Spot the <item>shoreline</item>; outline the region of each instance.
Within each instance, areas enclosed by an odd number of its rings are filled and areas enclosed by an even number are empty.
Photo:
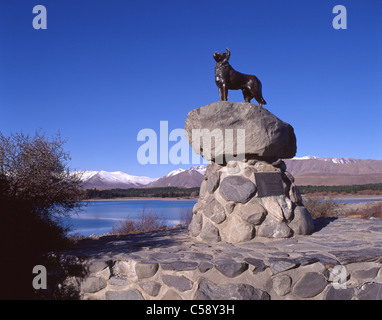
[[[169,198],[171,197],[166,198],[156,197],[117,197],[119,198],[103,199],[88,199],[83,201],[95,202],[100,201],[138,201],[145,200],[150,201],[154,200],[167,201],[183,201],[187,200],[192,201],[197,201],[198,198],[181,197]],[[378,201],[382,201],[382,195],[359,195],[355,194],[337,195],[324,195],[306,194],[302,194],[303,198],[309,197],[326,198],[337,200],[352,200],[350,199],[359,200],[365,200],[369,201],[373,200]]]
[[[151,201],[153,200],[170,201],[182,200],[183,201],[187,200],[192,201],[196,201],[199,199],[197,198],[183,198],[179,197],[173,198],[167,197],[169,198],[151,197],[118,197],[120,198],[104,199],[92,199],[82,200],[85,201],[93,202],[102,201],[137,201],[146,200]]]
[[[371,201],[373,200],[378,201],[382,201],[382,195],[359,195],[355,194],[339,195],[317,195],[313,194],[309,195],[310,194],[303,194],[302,197],[305,198],[311,197],[314,198],[323,198],[337,200],[353,200],[351,199],[358,200],[364,200]]]

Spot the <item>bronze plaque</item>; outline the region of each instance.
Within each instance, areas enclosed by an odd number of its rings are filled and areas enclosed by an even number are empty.
[[[282,181],[282,177],[280,172],[261,172],[259,173],[255,173],[255,178],[258,191],[258,195],[259,197],[270,196],[281,195],[285,194],[285,193]]]

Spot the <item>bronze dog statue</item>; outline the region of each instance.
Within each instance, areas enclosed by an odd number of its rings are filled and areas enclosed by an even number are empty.
[[[228,101],[228,89],[233,90],[237,90],[241,89],[243,93],[244,98],[246,102],[250,102],[253,97],[259,104],[261,108],[262,105],[266,105],[266,102],[262,96],[262,85],[260,81],[256,76],[243,74],[234,70],[228,62],[230,56],[230,52],[227,47],[226,53],[221,53],[215,52],[213,56],[216,62],[215,71],[215,82],[219,89],[220,101]]]

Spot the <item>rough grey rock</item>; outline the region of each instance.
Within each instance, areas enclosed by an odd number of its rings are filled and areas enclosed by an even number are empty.
[[[87,277],[81,284],[81,288],[83,292],[88,293],[94,293],[106,287],[107,283],[106,282],[103,278],[93,277]]]
[[[202,209],[204,203],[203,201],[199,201],[193,206],[192,211],[193,214],[197,214],[198,211]]]
[[[195,300],[270,300],[270,297],[268,293],[259,289],[257,289],[250,285],[241,283],[239,284],[218,285],[204,278],[200,278],[198,282],[198,286],[193,298]]]
[[[275,291],[279,296],[283,296],[287,294],[291,291],[291,287],[292,281],[291,277],[287,275],[279,275],[274,278],[273,279],[273,288]]]
[[[294,217],[289,226],[293,231],[295,234],[302,235],[307,235],[311,234],[314,230],[314,224],[313,219],[312,219],[310,214],[306,208],[302,206],[296,206],[294,210]]]
[[[227,214],[231,214],[234,210],[236,204],[234,203],[236,202],[228,202],[227,204],[226,202],[225,209],[227,213]]]
[[[222,205],[217,201],[215,199],[213,196],[209,196],[206,200],[206,204],[204,209],[203,211],[206,216],[214,222],[218,224],[222,223],[226,218],[225,211]]]
[[[222,239],[221,238],[219,234],[219,231],[211,222],[207,221],[203,224],[202,230],[200,234],[200,238],[205,241],[208,242],[218,242]]]
[[[295,180],[293,176],[290,172],[286,171],[284,171],[284,175],[286,179],[288,179],[290,184],[292,184],[296,181]],[[284,163],[285,165],[285,162]]]
[[[260,272],[264,271],[267,267],[262,260],[254,258],[245,258],[245,262],[246,262],[254,267],[253,272],[252,270],[253,274],[261,273]]]
[[[179,259],[182,256],[178,254],[173,252],[156,252],[148,255],[149,259],[162,262],[165,261],[165,262],[167,261]],[[153,260],[152,262],[154,262]]]
[[[207,182],[208,181],[204,180],[203,181],[201,184],[199,192],[199,199],[203,199],[208,195],[207,190]],[[206,175],[205,176],[206,178]]]
[[[202,273],[204,273],[213,268],[213,264],[209,262],[201,262],[198,267],[199,271]]]
[[[271,164],[267,162],[261,161],[259,161],[255,163],[254,168],[256,171],[257,172],[273,172],[280,171],[279,169],[275,167]]]
[[[248,178],[249,178],[257,171],[252,167],[246,167],[244,170],[243,175]]]
[[[129,285],[129,281],[127,280],[125,276],[121,275],[116,275],[118,276],[113,276],[110,278],[109,278],[108,282],[110,285],[119,286],[125,286]]]
[[[135,270],[138,277],[138,279],[143,279],[152,277],[157,271],[159,267],[159,264],[155,262],[140,262],[135,265]]]
[[[188,115],[185,124],[186,137],[196,153],[201,155],[208,160],[219,158],[219,154],[224,153],[221,147],[223,140],[211,145],[211,158],[206,152],[207,149],[202,138],[199,146],[192,143],[192,139],[196,140],[196,135],[193,135],[193,130],[207,129],[210,133],[215,129],[221,130],[222,134],[222,139],[225,140],[225,129],[233,129],[235,133],[237,129],[245,129],[245,155],[246,159],[285,159],[294,157],[297,149],[294,131],[292,126],[282,121],[266,109],[249,103],[238,103],[226,101],[219,101],[197,109],[192,110]],[[237,139],[233,139],[233,145],[225,151],[229,154],[232,152],[235,157],[237,154]]]
[[[186,258],[193,262],[196,260],[207,260],[209,261],[213,259],[213,255],[205,253],[199,252],[186,252],[184,256],[184,258]]]
[[[297,187],[293,182],[290,187],[289,196],[292,202],[293,202],[299,205],[302,205],[302,202],[303,200],[298,188]]]
[[[90,261],[88,265],[88,271],[91,273],[96,273],[103,270],[104,269],[108,267],[107,261],[101,260],[92,260],[94,261]]]
[[[382,284],[380,283],[368,283],[364,285],[363,285],[360,290],[358,294],[358,300],[382,300]]]
[[[160,290],[161,286],[161,284],[155,281],[150,281],[148,282],[140,283],[140,286],[145,292],[151,296],[156,297],[158,294]]]
[[[252,200],[243,206],[238,207],[238,214],[242,219],[250,224],[255,225],[259,224],[263,219],[265,216],[267,212],[263,206],[255,199],[252,199]]]
[[[335,259],[328,255],[315,253],[315,255],[313,256],[307,255],[307,257],[311,258],[316,259],[325,266],[330,265],[334,266],[340,264],[338,260]]]
[[[331,254],[334,254],[338,259],[341,264],[344,265],[351,263],[360,262],[371,261],[382,262],[381,248],[363,248],[359,250],[333,251],[328,252]],[[350,244],[351,247],[354,244]]]
[[[266,197],[262,197],[261,200],[263,206],[271,217],[275,220],[279,221],[280,222],[284,221],[284,215],[283,210],[279,203],[279,198],[281,198],[281,196],[268,196]]]
[[[379,269],[379,267],[376,267],[372,268],[360,270],[357,270],[352,273],[353,276],[358,279],[371,279],[376,277],[378,273]],[[382,248],[381,251],[382,252]],[[382,255],[382,253],[380,254]]]
[[[271,238],[287,238],[291,236],[292,235],[292,231],[285,222],[280,222],[274,219],[268,215],[266,219],[260,226],[257,234],[260,236]]]
[[[181,271],[194,270],[197,268],[198,264],[197,262],[189,261],[174,261],[170,262],[161,263],[162,270]]]
[[[222,168],[223,167],[219,165],[214,162],[209,162],[209,164],[207,165],[205,174],[204,179],[206,180],[216,172]]]
[[[257,189],[254,183],[250,180],[241,176],[228,176],[221,182],[219,190],[223,198],[228,201],[232,201],[241,203],[245,203],[255,194]]]
[[[248,268],[248,264],[244,262],[237,262],[233,260],[227,259],[223,259],[215,262],[215,268],[224,275],[231,278],[235,277],[239,275],[244,272]]]
[[[220,182],[220,178],[221,172],[214,172],[213,174],[208,177],[207,184],[207,190],[211,195],[218,187]]]
[[[315,296],[322,292],[325,287],[326,287],[327,283],[327,281],[323,275],[319,273],[315,272],[309,272],[304,275],[294,287],[293,289],[293,293],[298,296],[302,298],[310,298]]]
[[[174,290],[170,288],[162,298],[161,300],[183,300],[178,293]]]
[[[201,231],[202,227],[203,217],[202,219],[202,214],[198,213],[197,213],[193,215],[191,222],[189,225],[188,229],[191,235],[191,236],[195,237],[199,235]]]
[[[138,290],[134,289],[130,290],[124,291],[107,291],[105,295],[107,301],[108,300],[144,300],[141,294]]]
[[[242,221],[243,220],[236,216],[233,216],[225,225],[221,230],[221,238],[224,242],[233,243],[237,243],[250,240],[254,237],[255,233],[255,229],[250,225]]]
[[[133,269],[133,264],[128,261],[117,261],[112,268],[112,274],[115,275],[128,275],[134,273],[135,269]]]
[[[269,261],[269,266],[271,270],[273,275],[275,275],[281,272],[297,267],[300,264],[294,259],[274,258],[270,258]]]
[[[173,287],[179,291],[183,292],[191,289],[193,284],[190,280],[183,276],[163,275],[162,277],[162,281],[167,285],[170,287]]]
[[[355,290],[351,287],[349,287],[345,289],[336,289],[332,286],[330,286],[326,292],[325,295],[324,299],[327,300],[351,300],[354,295]]]
[[[277,198],[277,201],[283,212],[284,218],[289,221],[291,219],[293,212],[293,205],[291,200],[285,196],[282,196]]]

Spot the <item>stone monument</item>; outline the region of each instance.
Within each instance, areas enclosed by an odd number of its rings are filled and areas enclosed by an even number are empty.
[[[313,232],[313,221],[307,209],[303,206],[301,196],[291,174],[286,171],[286,166],[282,159],[295,157],[297,147],[293,127],[279,119],[265,108],[247,102],[239,103],[224,101],[219,101],[189,112],[185,125],[186,136],[194,151],[209,161],[203,181],[201,185],[199,198],[193,209],[193,216],[189,228],[190,235],[201,241],[237,243],[250,240],[257,236],[273,238],[287,238],[297,234],[307,235]]]

